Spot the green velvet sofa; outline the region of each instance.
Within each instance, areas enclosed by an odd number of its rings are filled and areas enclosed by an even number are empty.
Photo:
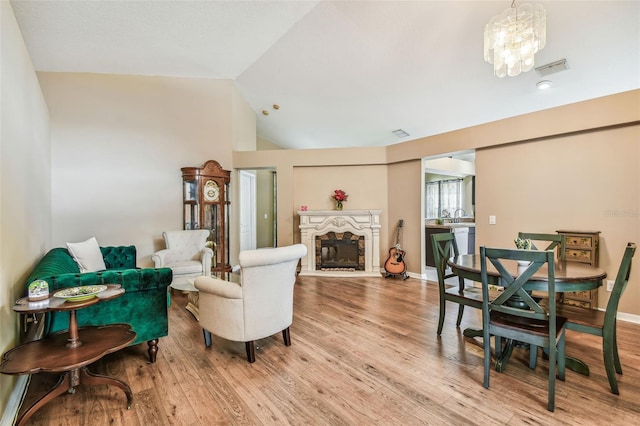
[[[33,270],[26,282],[27,287],[33,280],[40,279],[48,281],[50,294],[62,288],[88,285],[119,284],[125,289],[124,295],[110,301],[94,305],[77,311],[78,326],[97,326],[118,323],[126,323],[131,325],[137,336],[132,345],[147,341],[150,362],[155,362],[158,348],[158,338],[168,335],[168,295],[167,288],[172,280],[172,272],[170,268],[136,268],[136,246],[100,247],[107,270],[101,271],[80,273],[79,267],[66,248],[55,248],[46,253]],[[69,322],[69,315],[66,311],[46,314],[43,336],[60,331],[67,331]]]

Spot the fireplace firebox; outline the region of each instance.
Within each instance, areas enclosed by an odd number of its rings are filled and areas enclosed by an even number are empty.
[[[349,232],[339,233],[333,232],[329,232],[321,236],[316,236],[316,270],[351,270],[360,271],[364,270],[364,236],[359,236]]]

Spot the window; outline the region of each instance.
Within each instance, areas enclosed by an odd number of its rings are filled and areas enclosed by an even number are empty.
[[[453,217],[456,210],[462,208],[462,179],[452,179],[430,182],[426,183],[426,215],[428,219],[443,217],[448,213],[449,216]]]

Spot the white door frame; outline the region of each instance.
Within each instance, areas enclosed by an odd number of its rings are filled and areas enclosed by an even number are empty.
[[[250,172],[242,170],[239,171],[239,196],[240,200],[239,205],[239,213],[240,225],[239,229],[240,239],[240,251],[246,250],[255,249],[257,245],[256,238],[256,216],[257,212],[256,201],[256,175]]]

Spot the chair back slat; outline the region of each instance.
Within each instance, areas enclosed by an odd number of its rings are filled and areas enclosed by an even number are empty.
[[[550,242],[544,250],[557,250],[558,259],[562,260],[566,259],[566,236],[564,235],[557,234],[535,233],[519,232],[518,238],[523,239],[528,239],[532,241],[532,249],[538,250],[538,249],[533,242],[537,241]]]
[[[548,293],[552,295],[555,291],[554,266],[554,251],[516,250],[500,249],[481,247],[481,274],[483,282],[483,297],[485,289],[484,283],[488,281],[487,258],[500,275],[500,283],[505,289],[500,295],[488,303],[488,310],[531,319],[550,320],[550,316],[555,318],[555,303],[549,305],[548,309],[542,306],[532,297],[525,287],[527,283],[544,265],[548,264]],[[519,266],[517,275],[515,278],[503,262],[505,260],[525,261],[530,262],[527,266]],[[517,298],[517,304],[514,303],[514,298]]]
[[[443,280],[452,276],[455,274],[445,275],[446,267],[446,263],[448,259],[454,256],[458,256],[459,252],[455,238],[454,233],[439,233],[437,234],[432,234],[431,236],[433,253],[439,280]]]

